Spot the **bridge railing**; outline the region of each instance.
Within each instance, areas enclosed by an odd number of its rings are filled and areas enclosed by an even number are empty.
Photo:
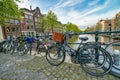
[[[116,31],[98,31],[90,32],[86,32],[74,33],[70,35],[82,35],[87,34],[91,34],[95,35],[95,41],[98,42],[99,38],[99,36],[98,38],[99,34],[109,34],[110,35],[112,33],[120,33],[120,30]]]
[[[95,40],[97,43],[99,39],[99,35],[104,34],[111,35],[112,36],[114,32],[115,34],[113,35],[116,35],[116,33],[120,33],[120,30],[117,31],[100,31],[88,32],[81,32],[75,33],[71,33],[71,35],[81,35],[90,34],[95,35]],[[48,38],[53,35],[51,34],[52,35],[48,35],[36,36],[34,37],[39,37],[47,39]]]

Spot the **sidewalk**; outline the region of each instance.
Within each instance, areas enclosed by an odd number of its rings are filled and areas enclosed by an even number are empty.
[[[16,54],[12,55],[0,53],[0,80],[119,80],[118,78],[108,74],[109,75],[107,75],[100,77],[94,77],[87,74],[80,68],[80,66],[73,64],[68,63],[64,63],[59,66],[55,67],[50,65],[46,60],[45,57],[35,56],[29,55],[19,56]]]

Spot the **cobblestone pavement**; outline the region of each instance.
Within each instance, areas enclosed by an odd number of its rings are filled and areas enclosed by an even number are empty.
[[[15,54],[13,55],[6,54],[0,53],[0,80],[120,80],[120,79],[109,74],[106,75],[101,77],[94,77],[87,74],[82,70],[81,70],[80,66],[76,65],[77,64],[64,63],[59,66],[55,67],[50,65],[46,60],[45,57],[34,56],[30,55],[19,56]]]

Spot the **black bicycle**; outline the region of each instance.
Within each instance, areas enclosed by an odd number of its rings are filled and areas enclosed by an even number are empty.
[[[112,55],[113,61],[113,66],[110,72],[112,74],[118,77],[120,77],[120,41],[116,41],[118,42],[113,42],[109,44],[104,48],[108,51],[110,51],[108,52]]]
[[[72,49],[69,45],[67,41],[67,37],[71,37],[71,34],[66,33],[66,34],[55,33],[52,35],[52,39],[57,42],[55,43],[57,44],[52,45],[54,46],[49,47],[47,51],[46,52],[46,58],[48,62],[49,63],[54,66],[58,66],[59,65],[65,61],[66,53],[70,55],[71,57],[71,61],[76,64],[80,64],[82,69],[89,74],[93,76],[102,76],[108,73],[111,69],[113,64],[111,55],[103,48],[102,48],[100,43],[96,42],[91,42],[93,43],[84,42],[88,40],[88,38],[87,37],[79,38],[81,41],[78,46],[77,50]]]

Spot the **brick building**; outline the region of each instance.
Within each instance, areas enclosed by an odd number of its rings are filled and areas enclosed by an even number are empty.
[[[22,18],[21,20],[15,19],[17,18],[7,20],[6,23],[8,23],[8,25],[3,27],[2,27],[4,39],[5,38],[8,36],[13,36],[13,35],[17,36],[21,36],[22,34],[28,36],[28,35],[31,36],[35,36],[36,34],[36,28],[39,27],[40,24],[38,20],[41,16],[42,15],[40,11],[39,7],[36,7],[36,8],[32,10],[32,6],[30,6],[30,9],[22,8],[23,12],[22,14],[21,12]]]
[[[102,24],[102,31],[106,31],[115,30],[115,22],[113,17],[112,19],[108,20],[109,19],[105,20],[101,20],[98,22]]]

